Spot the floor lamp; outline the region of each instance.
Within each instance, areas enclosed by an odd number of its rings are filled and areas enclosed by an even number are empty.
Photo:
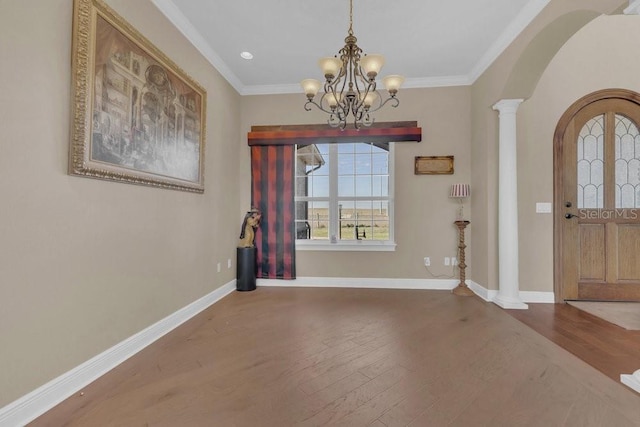
[[[466,268],[465,257],[465,241],[464,230],[471,222],[464,219],[463,203],[465,199],[470,196],[470,184],[453,184],[451,188],[450,197],[458,200],[460,204],[456,218],[455,224],[458,229],[458,254],[460,281],[457,287],[452,290],[455,295],[464,296],[473,296],[474,292],[467,287],[466,283],[466,277],[465,272]]]

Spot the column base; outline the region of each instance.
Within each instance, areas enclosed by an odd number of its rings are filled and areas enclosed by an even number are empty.
[[[504,309],[528,309],[528,305],[518,298],[514,298],[497,295],[493,300],[494,303]]]

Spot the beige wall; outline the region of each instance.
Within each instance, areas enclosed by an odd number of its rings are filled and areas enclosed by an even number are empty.
[[[553,221],[551,215],[535,214],[535,203],[539,201],[551,202],[553,198],[553,134],[560,118],[570,105],[586,94],[605,88],[623,88],[640,92],[640,58],[633,53],[640,51],[640,16],[600,16],[587,25],[572,38],[558,53],[542,76],[533,96],[521,105],[519,123],[521,127],[518,158],[519,170],[519,208],[521,221],[520,232],[521,237],[520,258],[521,288],[528,290],[552,291],[553,275]]]
[[[498,208],[498,115],[491,107],[498,101],[505,98],[528,98],[535,95],[538,82],[562,45],[556,38],[567,39],[566,27],[570,26],[576,30],[599,14],[618,12],[625,3],[619,0],[553,0],[497,59],[489,68],[472,86],[471,124],[472,132],[471,145],[472,159],[471,174],[474,187],[471,203],[475,226],[470,231],[474,244],[471,260],[474,267],[472,280],[489,289],[498,289],[498,265],[497,250],[498,226],[497,222]],[[537,139],[524,141],[528,126],[533,125],[537,129],[545,129],[552,133],[557,123],[535,121],[531,123],[523,111],[527,109],[525,101],[518,111],[518,168],[520,259],[521,290],[532,291],[553,291],[552,273],[548,268],[552,260],[552,236],[548,227],[552,217],[533,213],[536,201],[551,202],[554,193],[542,195],[537,189],[531,196],[531,181],[539,180],[535,166],[531,164],[527,144],[539,145],[544,143]],[[561,94],[567,89],[565,82],[557,81],[554,94]],[[542,178],[545,188],[552,191],[548,184],[552,178],[550,168]],[[569,39],[575,44],[590,43],[581,39],[580,33]],[[557,96],[553,96],[542,109],[548,110]],[[584,68],[571,79],[580,81]],[[532,73],[530,64],[535,64],[536,73]],[[629,54],[622,60],[627,61]]]
[[[297,276],[304,277],[406,278],[419,279],[431,279],[423,264],[423,258],[428,255],[432,261],[431,271],[437,275],[453,275],[452,268],[443,266],[444,257],[457,256],[457,230],[454,224],[458,203],[448,198],[451,183],[470,182],[470,87],[452,87],[433,89],[404,89],[400,96],[400,106],[396,109],[391,108],[376,116],[378,121],[416,120],[423,131],[423,141],[419,143],[396,143],[395,173],[395,235],[397,247],[395,252],[341,252],[297,251]],[[289,95],[244,97],[242,101],[242,130],[244,139],[241,160],[241,201],[243,210],[250,206],[249,150],[246,146],[246,134],[252,125],[302,124],[321,123],[325,120],[324,114],[317,111],[306,112],[303,107],[305,100],[303,94]],[[438,176],[424,175],[414,175],[414,156],[455,155],[455,174]],[[467,215],[471,211],[467,205]]]
[[[70,67],[72,0],[2,1],[0,16],[0,114],[2,125],[0,156],[0,408],[235,278],[235,268],[225,269],[228,257],[235,263],[236,233],[240,223],[237,180],[227,178],[238,173],[240,97],[177,31],[149,1],[109,0],[114,8],[208,91],[205,194],[201,195],[69,176],[66,172],[69,137]],[[223,272],[216,273],[216,262],[223,262]]]

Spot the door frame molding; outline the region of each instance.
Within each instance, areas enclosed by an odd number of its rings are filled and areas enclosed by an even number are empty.
[[[566,130],[576,115],[584,108],[594,102],[609,99],[621,99],[636,103],[640,108],[640,93],[625,89],[613,88],[615,89],[605,89],[593,92],[577,100],[567,109],[558,122],[554,133],[553,146],[554,216],[553,234],[554,246],[554,295],[556,303],[564,302],[563,263],[562,263],[564,251],[562,238],[565,208],[563,204],[564,199],[563,190],[564,179],[563,170],[564,161],[562,144]]]

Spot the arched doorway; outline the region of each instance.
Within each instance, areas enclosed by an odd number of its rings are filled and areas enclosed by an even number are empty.
[[[554,275],[556,300],[640,301],[640,94],[622,89],[609,89],[592,93],[575,102],[560,119],[554,137]]]

